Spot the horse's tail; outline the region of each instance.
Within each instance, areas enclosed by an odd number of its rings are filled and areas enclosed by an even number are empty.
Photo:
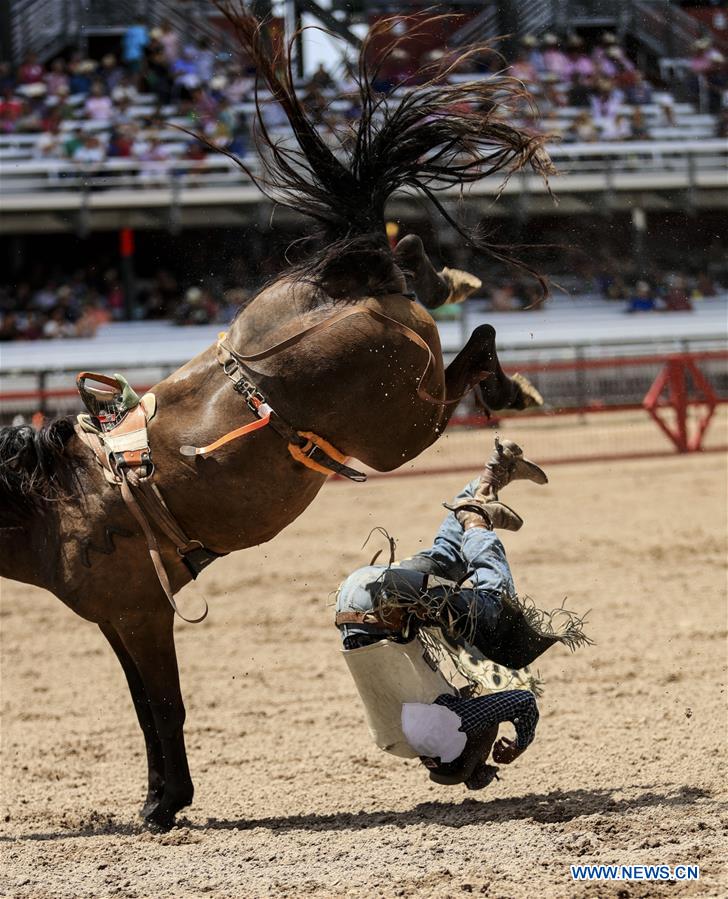
[[[379,93],[372,87],[385,60],[398,46],[394,38],[372,66],[370,47],[391,29],[391,21],[380,22],[371,29],[360,52],[357,77],[360,117],[329,145],[295,91],[290,50],[267,43],[261,23],[233,0],[213,0],[233,26],[240,43],[292,126],[295,144],[278,141],[267,130],[263,115],[259,115],[257,138],[264,174],[253,173],[233,156],[269,198],[318,220],[325,243],[355,247],[359,236],[385,234],[385,203],[394,192],[403,189],[425,195],[470,247],[507,262],[524,266],[504,247],[489,241],[483,232],[466,230],[446,209],[437,195],[441,190],[458,189],[498,172],[505,178],[528,165],[546,179],[554,170],[544,147],[544,137],[528,134],[504,120],[515,105],[532,102],[521,82],[502,76],[447,83],[448,74],[466,58],[486,49],[479,45],[459,52],[456,62],[418,73],[427,80],[395,99]],[[338,254],[325,253],[330,262]]]
[[[74,434],[73,421],[68,418],[61,418],[38,430],[28,426],[11,426],[0,429],[0,527],[11,527],[20,525],[36,509],[41,501],[53,500],[70,490],[76,483],[77,475],[66,452],[67,443]]]

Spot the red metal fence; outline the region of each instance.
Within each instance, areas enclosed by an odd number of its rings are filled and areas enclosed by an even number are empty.
[[[393,474],[428,473],[474,469],[481,464],[493,428],[523,443],[533,457],[549,463],[633,458],[728,449],[728,351],[718,351],[609,358],[584,358],[550,361],[526,361],[518,364],[518,370],[532,379],[543,393],[547,403],[544,409],[505,414],[490,419],[470,401],[459,409],[443,437],[419,458]],[[5,413],[23,408],[28,412],[55,413],[79,408],[76,391],[65,383],[49,389],[43,385],[59,378],[58,373],[35,372],[35,389],[6,390],[0,394],[0,404]]]

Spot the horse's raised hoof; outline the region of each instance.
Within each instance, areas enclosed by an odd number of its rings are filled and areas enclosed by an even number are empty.
[[[511,378],[511,382],[514,384],[515,388],[514,396],[509,405],[512,408],[519,410],[535,407],[539,407],[544,404],[543,397],[535,386],[524,376],[519,373],[515,373]]]

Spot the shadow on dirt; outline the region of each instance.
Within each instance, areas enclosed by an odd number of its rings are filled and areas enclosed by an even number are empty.
[[[422,803],[407,811],[393,812],[383,811],[333,814],[328,816],[312,815],[232,820],[209,819],[204,829],[233,829],[248,830],[260,827],[283,832],[291,830],[324,831],[355,830],[391,825],[405,827],[429,822],[441,826],[456,828],[481,824],[526,820],[547,824],[565,822],[584,816],[617,814],[652,807],[677,807],[694,803],[698,799],[711,797],[710,792],[696,787],[679,786],[674,792],[654,792],[651,784],[639,795],[629,798],[613,798],[613,794],[624,791],[624,787],[619,788],[559,790],[544,794],[531,794],[503,799],[481,800],[467,797],[461,801]]]
[[[656,785],[570,790],[490,800],[466,798],[461,801],[421,803],[406,811],[341,812],[328,815],[309,814],[253,819],[223,819],[211,818],[203,825],[181,818],[176,829],[161,839],[174,839],[175,833],[183,839],[183,832],[215,830],[251,830],[263,828],[279,832],[298,831],[317,832],[357,830],[394,825],[398,827],[417,826],[429,822],[435,825],[456,828],[466,826],[522,820],[545,824],[561,823],[589,815],[617,815],[646,808],[688,806],[700,799],[712,798],[710,792],[697,787],[674,785],[674,789],[661,792],[655,790]],[[30,833],[12,837],[0,836],[0,842],[31,840],[60,840],[69,838],[124,835],[137,836],[142,830],[141,825],[106,820],[82,827],[43,833]],[[615,794],[641,789],[645,791],[633,796],[614,798]]]

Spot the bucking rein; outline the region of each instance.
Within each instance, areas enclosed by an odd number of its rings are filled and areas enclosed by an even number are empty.
[[[180,559],[194,579],[214,560],[226,554],[209,550],[198,540],[189,538],[169,510],[158,488],[152,481],[154,470],[148,436],[148,423],[156,413],[156,396],[150,392],[140,398],[120,375],[109,376],[82,371],[77,378],[78,392],[90,413],[77,416],[76,432],[92,451],[108,482],[119,487],[125,503],[142,529],[158,580],[174,612],[187,623],[199,623],[206,618],[209,610],[206,599],[204,612],[198,618],[187,618],[178,609],[150,518],[172,542]],[[419,334],[399,321],[366,306],[342,310],[261,352],[248,355],[239,354],[225,343],[227,332],[221,332],[217,345],[217,361],[257,420],[231,431],[204,447],[182,445],[179,452],[185,457],[206,456],[232,441],[269,426],[287,441],[290,455],[304,466],[327,476],[337,474],[357,482],[366,481],[366,475],[346,465],[347,457],[324,439],[312,432],[295,430],[271,407],[255,384],[246,377],[246,363],[263,360],[279,353],[353,315],[364,314],[388,325],[427,352],[429,358],[416,387],[420,400],[439,406],[451,405],[460,401],[462,396],[448,400],[434,398],[423,386],[435,363],[431,348]],[[92,380],[103,386],[87,387],[86,380]]]

